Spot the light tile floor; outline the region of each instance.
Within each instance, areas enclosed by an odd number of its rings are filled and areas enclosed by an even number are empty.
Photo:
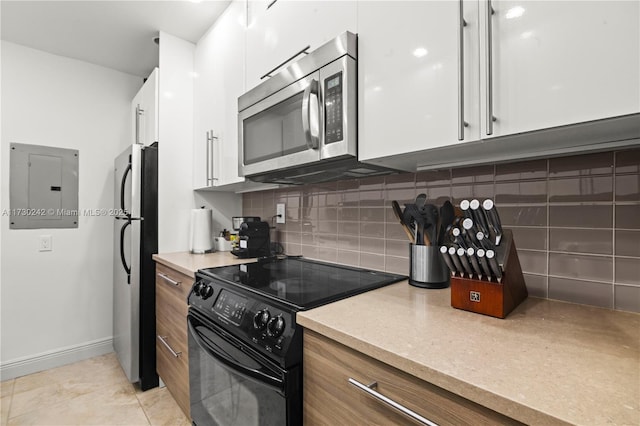
[[[69,365],[1,382],[1,425],[168,425],[186,426],[191,424],[166,388],[157,388],[144,392],[129,382],[118,363],[114,352]]]

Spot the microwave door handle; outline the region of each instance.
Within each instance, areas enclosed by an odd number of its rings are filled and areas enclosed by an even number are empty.
[[[312,79],[308,87],[304,90],[302,104],[302,120],[303,130],[305,135],[306,143],[309,149],[318,149],[319,139],[317,135],[314,136],[311,131],[311,117],[310,98],[313,93],[318,99],[318,80]]]

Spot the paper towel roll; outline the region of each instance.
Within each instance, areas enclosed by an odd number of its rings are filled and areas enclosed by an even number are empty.
[[[192,253],[203,254],[201,253],[213,252],[212,217],[212,209],[199,208],[201,209],[192,209],[191,213],[190,240],[190,249]]]

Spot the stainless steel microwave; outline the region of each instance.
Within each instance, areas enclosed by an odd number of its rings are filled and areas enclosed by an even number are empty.
[[[357,35],[345,32],[244,94],[238,99],[239,121],[239,173],[252,181],[288,184],[300,184],[389,173],[390,170],[374,165],[364,165],[357,161]]]

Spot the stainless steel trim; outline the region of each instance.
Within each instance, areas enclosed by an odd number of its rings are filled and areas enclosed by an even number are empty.
[[[282,67],[287,64],[300,55],[304,53],[305,54],[309,54],[308,50],[312,47],[308,45],[302,49],[281,63],[276,66],[272,69],[259,78],[262,80],[268,77],[271,77],[274,72],[278,70]],[[268,9],[272,5],[278,0],[274,0],[267,8]]]
[[[238,98],[238,111],[242,111],[273,94],[281,90],[304,77],[343,56],[347,55],[357,60],[357,36],[349,32],[345,32],[336,38],[315,49],[312,53],[304,57],[283,69],[272,77],[247,92]]]
[[[156,336],[171,353],[173,356],[177,358],[181,356],[182,352],[177,352],[164,340],[169,336],[165,336],[163,337],[159,335]]]
[[[318,111],[320,111],[319,104],[318,81],[313,79],[304,91],[302,105],[302,122],[306,143],[309,149],[318,149],[318,136],[311,133],[311,110],[310,99],[312,94],[314,94],[318,101]]]
[[[321,99],[320,103],[322,107],[320,114],[321,118],[325,116],[324,107],[324,81],[336,73],[343,72],[343,100],[342,104],[343,128],[343,139],[337,142],[326,144],[324,140],[325,131],[325,119],[320,120],[321,147],[320,150],[322,159],[334,158],[344,156],[357,157],[357,96],[357,70],[356,61],[352,58],[348,56],[343,57],[324,67],[320,70],[319,79]],[[355,100],[355,104],[351,102]]]
[[[486,135],[493,135],[493,123],[496,119],[493,115],[493,97],[492,54],[492,15],[494,14],[494,10],[492,7],[491,0],[487,0],[487,8],[486,39],[487,47],[486,74],[487,83],[486,106],[487,109],[486,114]]]
[[[463,15],[464,11],[463,6],[463,0],[459,0],[459,20],[458,43],[458,59],[459,63],[458,72],[458,126],[458,140],[460,141],[464,140],[464,130],[469,124],[465,122],[464,115],[464,27],[466,27],[466,23]]]
[[[348,382],[364,392],[389,406],[400,412],[418,423],[429,426],[438,426],[438,425],[395,401],[374,390],[377,386],[377,382],[374,382],[368,385],[365,385],[352,378],[348,378]]]
[[[178,281],[174,280],[165,274],[161,273],[157,273],[157,276],[162,279],[166,282],[174,286],[179,286],[181,283],[181,281]]]

